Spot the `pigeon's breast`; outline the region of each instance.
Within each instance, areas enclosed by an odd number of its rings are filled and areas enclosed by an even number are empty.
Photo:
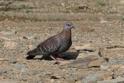
[[[68,50],[72,44],[72,41],[70,40],[62,40],[61,43],[62,41],[60,48],[57,50],[61,53],[64,52]]]

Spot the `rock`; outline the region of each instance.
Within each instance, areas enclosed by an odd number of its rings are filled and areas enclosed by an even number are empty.
[[[110,80],[99,81],[96,83],[124,83],[124,78],[118,78]]]
[[[20,77],[19,79],[23,81],[27,81],[28,79],[29,73],[27,68],[23,68],[22,70],[21,68]]]
[[[115,64],[123,64],[124,66],[124,58],[118,58],[114,57],[116,58],[112,57],[114,58],[109,58],[109,63],[114,65]]]
[[[67,65],[67,66],[77,68],[82,68],[80,69],[84,68],[88,68],[88,64],[93,61],[96,60],[100,59],[96,56],[94,55],[91,56],[87,56],[87,57],[75,60],[68,64]]]
[[[79,59],[84,58],[88,56],[84,53],[79,53],[78,57],[76,58]]]
[[[29,44],[31,45],[28,45],[28,48],[31,49],[33,48],[33,45]]]
[[[13,66],[18,70],[25,70],[26,66],[26,65],[19,63],[13,64]]]
[[[15,36],[16,32],[17,31],[13,30],[11,31],[0,31],[0,39],[7,41],[16,40],[18,38]]]
[[[5,69],[0,69],[0,75],[5,74],[3,73],[7,73],[7,70]]]
[[[19,63],[15,63],[17,64],[13,64],[14,68],[18,71],[19,71],[19,80],[23,81],[27,81],[29,75],[29,71],[25,64]]]
[[[103,58],[107,58],[109,62],[113,64],[114,63],[122,62],[124,65],[123,61],[124,59],[123,53],[124,55],[124,48],[121,48],[117,47],[119,48],[115,47],[109,47],[105,49],[103,49],[103,53],[102,54]]]
[[[16,49],[17,43],[13,41],[5,41],[4,43],[4,47],[8,49]]]
[[[46,83],[41,81],[34,79],[36,80],[30,80],[26,83]],[[49,82],[51,83],[50,80]],[[47,81],[47,83],[48,83],[48,82]]]
[[[79,80],[74,83],[83,83]]]
[[[95,46],[91,45],[93,44],[87,43],[89,44],[86,44],[82,46],[83,45],[77,45],[73,47],[77,50],[84,50],[85,52],[85,50],[89,51],[87,50],[91,51],[95,51],[96,50]]]
[[[116,78],[122,76],[120,77],[124,77],[124,70],[123,72],[124,68],[124,65],[119,64],[121,65],[117,64],[115,65],[111,65],[110,68],[112,72],[113,70],[113,78]]]
[[[88,57],[93,57],[91,56],[99,57],[98,52],[98,51],[91,52],[87,51],[83,51],[79,52],[79,54],[77,58],[78,59],[82,59]]]
[[[23,34],[22,39],[30,40],[31,39],[36,39],[38,38],[34,36],[36,35],[24,35]]]
[[[51,75],[51,79],[60,79],[61,77],[62,76],[57,76],[53,75],[52,77]]]
[[[14,80],[0,80],[0,83],[20,83],[18,81]]]
[[[10,31],[0,31],[0,34],[3,35],[11,35],[15,34],[16,31],[14,30]]]
[[[10,41],[13,40],[9,38],[4,36],[0,36],[0,38],[3,40]]]
[[[61,6],[65,7],[65,3],[61,3]]]
[[[77,50],[79,50],[79,54],[77,58],[78,59],[84,58],[90,56],[94,56],[94,55],[99,57],[98,52],[97,46],[96,48],[94,45],[88,44],[83,45],[85,46],[75,46],[73,47]]]
[[[80,5],[79,4],[78,9],[82,10],[86,10],[90,8],[86,5]]]
[[[4,58],[0,58],[0,61],[8,61],[8,59]]]
[[[100,69],[103,70],[108,70],[110,66],[111,65],[106,64],[102,64],[101,66],[100,64]]]
[[[85,77],[81,80],[81,83],[96,83],[96,82],[101,80],[112,79],[112,75],[111,77],[112,73],[112,72],[99,71],[97,72],[92,73]]]
[[[17,63],[17,59],[15,57],[11,57],[9,60],[9,64],[10,63],[14,64]]]
[[[23,36],[23,39],[30,39],[26,36]]]
[[[107,23],[109,21],[105,20],[102,16],[100,19],[100,23]]]
[[[100,64],[101,66],[103,62],[104,64],[104,60],[103,59],[100,59],[92,61],[88,64],[89,69],[91,67],[100,67]]]

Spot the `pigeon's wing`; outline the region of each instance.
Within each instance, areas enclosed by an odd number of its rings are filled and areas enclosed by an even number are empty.
[[[59,42],[58,41],[58,37],[57,39],[54,35],[53,37],[49,38],[40,44],[39,44],[37,48],[39,48],[43,55],[48,55],[56,53],[60,46]]]
[[[56,53],[59,48],[59,44],[57,38],[55,37],[51,37],[49,38],[37,46],[38,47],[28,52],[27,55],[30,55],[25,58],[30,59],[31,59],[35,57],[37,55],[41,55],[42,53],[43,57],[46,57],[50,55],[51,54],[52,54]]]

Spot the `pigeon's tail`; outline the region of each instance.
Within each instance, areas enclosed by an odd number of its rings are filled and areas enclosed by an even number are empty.
[[[36,48],[32,50],[27,53],[28,57],[27,55],[26,59],[33,59],[36,55],[40,55],[41,53],[40,49],[38,48]]]

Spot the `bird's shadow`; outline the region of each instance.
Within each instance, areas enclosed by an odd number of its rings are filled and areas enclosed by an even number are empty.
[[[66,53],[62,53],[63,58],[62,56],[62,58],[66,60],[74,60],[78,57],[79,53],[80,52],[64,52]]]
[[[79,53],[78,51],[76,52],[65,52],[61,54],[61,58],[65,60],[74,60],[78,57]],[[54,60],[50,57],[46,57],[42,58],[37,57],[33,59],[36,60],[51,60],[49,61]]]

